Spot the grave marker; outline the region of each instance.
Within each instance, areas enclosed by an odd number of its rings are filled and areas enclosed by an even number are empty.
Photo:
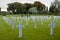
[[[20,25],[18,25],[19,31],[19,38],[22,38],[22,21],[20,21]]]
[[[13,20],[12,22],[12,30],[14,30],[14,26],[15,22]]]
[[[19,38],[22,39],[22,27],[23,27],[22,23],[22,19],[21,18],[23,17],[20,17],[20,22],[18,26],[16,27],[19,28]]]
[[[37,27],[37,19],[34,15],[32,18],[34,25],[35,30]]]
[[[50,27],[50,35],[53,35],[54,33],[54,29],[56,26],[56,19],[53,19],[55,20],[51,22]]]

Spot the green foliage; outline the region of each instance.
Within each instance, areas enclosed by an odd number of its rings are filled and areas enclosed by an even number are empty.
[[[34,4],[28,3],[24,3],[24,4],[16,2],[12,3],[9,3],[8,6],[7,11],[8,11],[14,14],[29,14],[29,9],[33,7],[37,7],[37,9],[39,12],[45,8],[45,5],[38,1],[35,1]]]
[[[0,13],[1,11],[1,6],[0,8]]]
[[[11,10],[12,12],[12,13],[16,14],[21,12],[21,8],[22,4],[17,2],[13,2],[15,3],[9,3],[8,6],[7,10],[10,12]]]
[[[45,7],[45,5],[38,1],[35,1],[34,4],[35,7],[37,7],[37,10],[42,11]]]
[[[55,13],[59,13],[59,8],[54,7],[56,6],[51,6],[49,10],[50,12]]]

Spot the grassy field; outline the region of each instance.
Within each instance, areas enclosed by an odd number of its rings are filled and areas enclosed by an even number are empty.
[[[19,31],[18,30],[20,29],[16,28],[16,25],[14,30],[13,31],[11,25],[9,25],[3,20],[3,16],[0,16],[0,40],[60,40],[60,19],[58,19],[56,23],[56,27],[54,29],[54,35],[51,36],[50,33],[50,27],[48,27],[48,24],[51,22],[49,21],[43,23],[45,24],[41,25],[41,21],[38,22],[37,27],[38,28],[34,29],[34,25],[32,19],[29,20],[29,25],[27,26],[25,25],[25,21],[23,19],[23,25],[24,23],[25,27],[24,26],[22,32],[23,30],[23,38],[21,39],[19,39],[19,33],[18,35]]]

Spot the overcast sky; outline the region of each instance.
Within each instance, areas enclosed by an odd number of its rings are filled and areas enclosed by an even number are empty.
[[[0,8],[1,6],[2,10],[6,10],[8,2],[9,3],[17,2],[26,3],[33,3],[35,1],[39,1],[49,7],[52,1],[55,1],[53,0],[0,0]]]

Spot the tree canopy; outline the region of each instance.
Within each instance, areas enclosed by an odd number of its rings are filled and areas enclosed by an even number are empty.
[[[37,10],[40,11],[44,9],[45,7],[45,5],[38,1],[35,1],[33,4],[29,3],[24,3],[24,4],[17,2],[7,4],[8,6],[7,11],[8,11],[14,14],[28,14],[30,12],[28,10],[33,7],[37,7]]]

